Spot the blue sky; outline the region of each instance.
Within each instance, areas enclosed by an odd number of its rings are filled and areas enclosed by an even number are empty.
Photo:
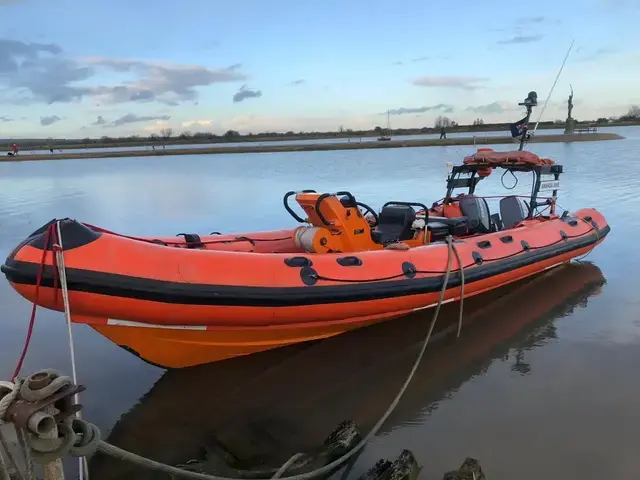
[[[391,110],[393,127],[431,126],[436,116],[443,114],[463,124],[481,116],[485,121],[516,121],[521,113],[517,105],[531,89],[544,101],[573,37],[576,43],[545,114],[545,120],[564,118],[570,83],[575,91],[574,118],[591,118],[624,114],[631,104],[640,103],[640,41],[636,40],[640,8],[639,0],[547,0],[519,5],[511,0],[440,2],[417,0],[266,1],[166,0],[0,0],[3,29],[0,39],[0,137],[51,136],[85,137],[149,134],[169,126],[177,133],[185,130],[223,132],[231,128],[245,132],[366,128],[386,123],[385,111]]]

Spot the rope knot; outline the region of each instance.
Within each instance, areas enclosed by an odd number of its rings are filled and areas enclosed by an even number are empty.
[[[390,243],[384,246],[384,249],[391,250],[405,251],[410,250],[410,246],[407,244],[403,242],[399,241],[391,243]]]
[[[20,394],[22,384],[22,380],[19,378],[15,378],[14,382],[0,381],[0,425],[7,423],[6,414],[8,410]]]
[[[67,455],[81,457],[93,454],[100,444],[101,436],[99,429],[94,425],[73,416],[82,406],[72,404],[72,398],[85,387],[75,385],[70,377],[61,375],[56,370],[46,369],[35,373],[24,379],[18,378],[13,382],[0,381],[0,424],[12,423],[23,438],[23,445],[26,457],[41,464],[45,464]]]

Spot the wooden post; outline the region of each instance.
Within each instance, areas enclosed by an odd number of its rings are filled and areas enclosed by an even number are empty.
[[[45,480],[64,480],[64,473],[62,459],[59,458],[43,465],[44,471],[44,476]],[[54,439],[58,439],[58,429],[55,425],[49,432],[41,435],[41,438]],[[44,412],[53,415],[55,415],[60,412],[53,406],[48,406],[43,409]]]

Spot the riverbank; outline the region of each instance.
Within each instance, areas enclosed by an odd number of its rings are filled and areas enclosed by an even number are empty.
[[[125,138],[102,137],[101,139],[31,139],[5,139],[8,145],[16,143],[24,150],[48,150],[52,147],[56,150],[69,150],[103,148],[124,148],[161,146],[200,145],[205,146],[244,143],[251,143],[331,140],[340,141],[349,140],[370,139],[379,137],[383,130],[363,130],[359,131],[348,130],[341,132],[300,132],[244,134],[235,133],[231,136],[210,134],[201,132],[194,134],[187,133],[166,138],[155,136],[146,138],[137,136]],[[492,132],[504,132],[505,136],[509,130],[509,123],[502,124],[462,125],[447,128],[447,135],[466,134],[481,136],[485,133]],[[396,128],[391,131],[392,138],[399,137],[432,135],[439,136],[440,132],[438,128],[421,127],[423,128]],[[616,122],[599,124],[592,122],[583,122],[575,125],[576,128],[591,127],[603,128],[618,127],[640,126],[640,120],[636,121]],[[551,122],[542,122],[537,127],[538,131],[553,129],[560,130],[564,129],[564,125]]]
[[[502,144],[513,145],[517,144],[517,140],[510,141],[509,137],[460,137],[443,140],[429,139],[376,142],[344,142],[340,143],[273,145],[218,147],[163,149],[108,151],[65,152],[46,154],[20,155],[16,157],[7,155],[0,157],[0,161],[8,162],[23,161],[107,158],[177,155],[252,153],[280,153],[310,151],[346,150],[365,149],[417,147],[489,145],[497,145]],[[556,135],[536,135],[531,143],[559,143],[614,140],[625,138],[615,133],[590,133],[588,134]]]

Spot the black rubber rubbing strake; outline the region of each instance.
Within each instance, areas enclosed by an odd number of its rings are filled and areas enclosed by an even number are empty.
[[[417,270],[416,268],[412,263],[408,262],[404,262],[402,265],[403,274],[408,278],[413,278],[416,276]]]
[[[478,242],[476,244],[479,248],[484,249],[491,248],[491,243],[489,240],[486,240]]]
[[[363,264],[362,260],[355,256],[348,256],[346,257],[341,257],[336,259],[337,263],[342,266],[346,267],[353,266],[360,266]]]
[[[479,252],[475,251],[473,251],[472,254],[472,256],[474,260],[477,265],[482,265],[483,261],[484,261],[482,256]]]
[[[511,235],[507,235],[505,236],[499,237],[500,241],[506,244],[508,243],[512,243],[513,242],[513,238]]]
[[[442,287],[444,272],[439,275],[411,278],[401,278],[376,282],[337,283],[332,285],[317,285],[313,288],[304,285],[283,287],[273,286],[251,286],[189,283],[147,278],[67,267],[67,280],[70,291],[91,293],[116,297],[185,305],[212,305],[264,307],[286,307],[310,305],[346,303],[394,298],[428,293],[439,292]],[[599,233],[586,233],[570,240],[537,247],[526,255],[517,255],[494,261],[487,261],[465,273],[466,285],[479,281],[590,246],[594,246],[598,240],[603,240],[610,232],[611,226],[604,224]],[[23,262],[15,259],[17,252],[34,238],[28,238],[12,251],[0,269],[10,282],[27,285],[36,285],[39,268],[38,262]],[[54,269],[50,264],[44,267],[41,284],[44,288],[57,286]],[[314,270],[305,266],[303,276],[312,277],[307,280],[316,280]],[[452,276],[449,287],[454,288],[460,285],[460,276]],[[90,229],[91,234],[100,234]]]
[[[521,245],[524,251],[530,251],[531,248],[529,244],[524,240],[522,240],[521,243]]]
[[[316,284],[318,280],[318,276],[316,271],[310,267],[305,267],[300,270],[300,275],[302,282],[306,285],[311,286]]]
[[[284,262],[287,266],[292,267],[311,267],[314,263],[309,259],[305,257],[297,256],[296,257],[292,257],[284,259]]]

